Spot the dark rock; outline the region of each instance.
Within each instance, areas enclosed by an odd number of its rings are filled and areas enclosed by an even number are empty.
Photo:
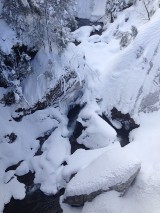
[[[119,138],[121,146],[123,147],[127,145],[128,143],[129,145],[129,135],[132,130],[139,127],[139,125],[135,123],[134,119],[128,114],[130,113],[124,114],[122,113],[115,108],[114,107],[111,111],[111,118],[113,121],[117,121],[123,126],[119,129],[117,129],[111,122],[107,116],[103,113],[101,117],[110,125],[115,129],[117,133],[117,137]]]
[[[73,129],[73,131],[72,131],[70,136],[69,139],[71,146],[71,154],[72,154],[78,149],[84,149],[88,150],[88,148],[87,148],[82,144],[77,143],[77,138],[81,135],[83,130],[85,130],[85,126],[84,128],[81,123],[77,121],[78,116],[81,110],[84,106],[83,104],[83,106],[77,105],[76,105],[72,107],[71,108],[69,111],[67,116],[69,120],[68,123],[68,129]]]
[[[26,174],[21,176],[15,175],[17,176],[17,180],[21,183],[24,183],[26,187],[26,188],[33,185],[34,184],[34,180],[35,174],[30,171],[28,171],[30,172]]]
[[[83,195],[78,195],[72,196],[65,198],[63,202],[70,205],[74,207],[79,207],[83,206],[85,202],[90,202],[96,197],[102,193],[106,191],[99,190],[95,192],[90,193],[92,194],[86,195],[87,194]]]
[[[72,135],[69,139],[71,146],[71,154],[73,154],[76,150],[81,149],[89,150],[90,149],[86,147],[82,144],[77,143],[77,139],[73,136]]]
[[[53,127],[53,128],[47,131],[41,136],[35,139],[39,141],[40,145],[40,146],[36,153],[35,152],[35,156],[41,155],[42,153],[41,149],[43,144],[44,144],[44,143],[51,135],[55,130],[57,127]]]
[[[60,165],[66,166],[67,164],[67,162],[65,161]]]
[[[139,125],[137,125],[133,119],[133,117],[132,119],[129,113],[123,114],[123,113],[119,111],[114,107],[111,111],[111,116],[112,120],[116,120],[120,122],[123,126],[125,129],[130,131],[134,129],[139,127]]]
[[[8,139],[8,143],[12,143],[17,139],[17,135],[16,134],[12,132],[12,133],[4,136],[4,138],[7,138]]]
[[[12,91],[5,94],[4,95],[2,99],[1,98],[1,103],[2,103],[6,106],[11,106],[9,105],[15,104],[16,100],[15,102],[15,96],[13,92]]]
[[[18,162],[18,163],[8,167],[5,171],[6,172],[7,172],[11,170],[16,170],[16,169],[23,161],[24,160]]]

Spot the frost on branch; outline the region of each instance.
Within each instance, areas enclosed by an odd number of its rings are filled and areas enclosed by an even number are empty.
[[[31,59],[35,56],[36,52],[35,50],[30,49],[30,50],[24,45],[20,46],[20,44],[16,44],[18,45],[12,47],[10,54],[5,54],[1,49],[0,52],[0,87],[8,88],[12,91],[8,94],[13,94],[8,96],[4,97],[4,100],[6,100],[6,97],[12,97],[13,102],[9,101],[10,103],[19,102],[19,100],[22,96],[22,90],[21,86],[22,82],[26,77],[30,75],[32,71],[31,66]],[[6,104],[6,101],[3,102]]]
[[[110,16],[110,22],[113,22],[116,17],[117,19],[117,13],[131,6],[135,3],[135,0],[107,0],[106,3],[106,15]]]

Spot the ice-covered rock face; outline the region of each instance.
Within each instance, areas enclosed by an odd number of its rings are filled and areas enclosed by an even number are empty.
[[[134,180],[139,172],[141,167],[140,161],[135,158],[128,153],[125,148],[120,148],[118,149],[114,149],[106,152],[95,161],[83,170],[80,171],[68,184],[65,191],[64,198],[63,202],[75,206],[81,206],[87,201],[91,201],[98,195],[104,192],[110,191],[114,190],[123,194],[128,188]]]

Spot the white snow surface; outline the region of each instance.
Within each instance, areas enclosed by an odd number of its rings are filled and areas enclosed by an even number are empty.
[[[69,155],[66,159],[67,165],[64,167],[63,172],[63,178],[68,182],[72,174],[76,174],[77,173],[86,167],[91,163],[94,161],[105,152],[120,147],[120,145],[119,143],[115,143],[115,144],[108,146],[108,147],[91,150],[88,150],[80,149],[76,151],[70,156]]]

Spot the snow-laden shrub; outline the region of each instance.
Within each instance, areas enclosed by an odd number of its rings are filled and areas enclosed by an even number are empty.
[[[0,101],[2,103],[6,106],[11,106],[9,105],[15,104],[16,100],[15,102],[15,96],[12,90],[11,92],[9,92],[5,94],[4,95],[2,99]]]
[[[132,26],[130,31],[123,32],[121,31],[116,31],[115,35],[116,39],[120,39],[120,47],[121,49],[126,47],[130,44],[133,39],[135,39],[136,35],[137,37],[138,32],[137,28],[134,26]]]
[[[19,38],[22,39],[23,43],[27,43],[31,46],[38,47],[38,48],[47,43],[51,47],[54,41],[59,47],[63,48],[67,44],[69,36],[70,28],[75,26],[74,12],[73,1],[71,0],[13,0],[4,1],[3,11],[2,12],[2,16],[5,20],[17,33]]]
[[[133,5],[136,1],[137,0],[107,0],[106,3],[106,9],[105,7],[106,15],[109,16],[110,16],[110,21],[113,22],[116,17],[117,19],[117,13]]]
[[[22,95],[22,90],[21,86],[22,82],[26,77],[30,75],[32,71],[31,64],[31,60],[34,56],[36,53],[36,51],[31,49],[29,51],[26,46],[17,44],[16,46],[13,46],[11,51],[8,55],[4,53],[4,52],[0,50],[0,86],[5,88],[9,87],[14,95],[15,95],[14,99],[18,101],[19,99]]]

